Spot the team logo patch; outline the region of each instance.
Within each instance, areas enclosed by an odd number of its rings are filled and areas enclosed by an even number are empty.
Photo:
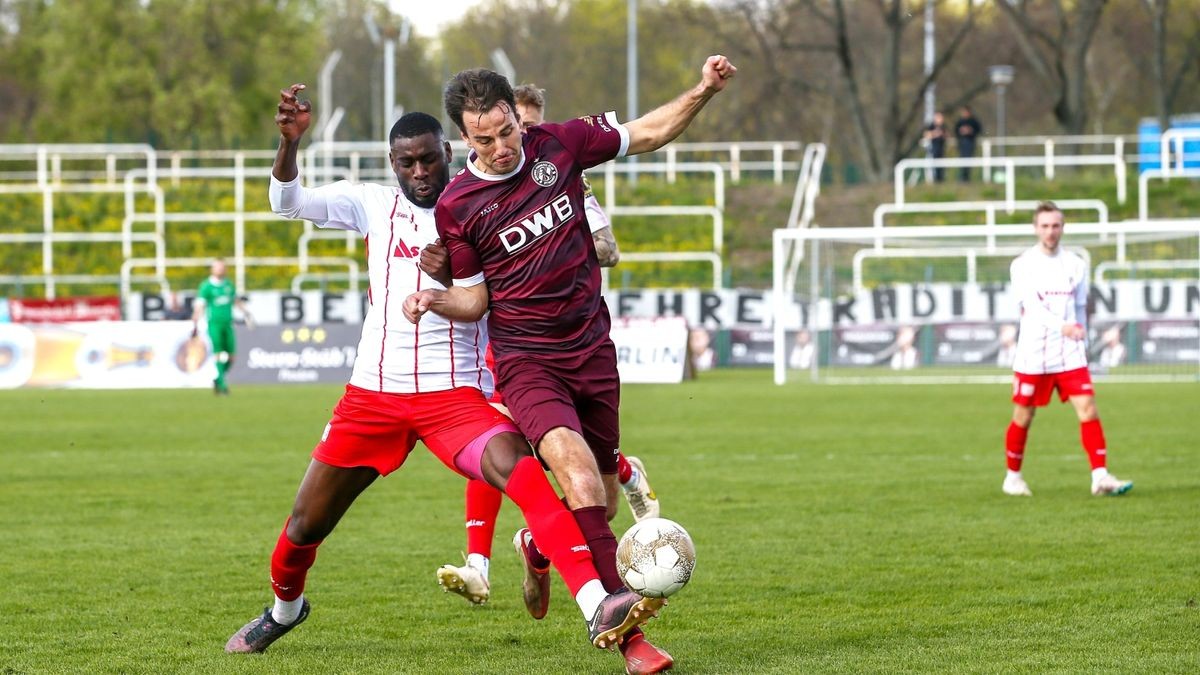
[[[558,178],[558,171],[556,166],[552,163],[548,161],[538,161],[532,166],[531,175],[535,183],[543,187],[549,187],[555,184]]]

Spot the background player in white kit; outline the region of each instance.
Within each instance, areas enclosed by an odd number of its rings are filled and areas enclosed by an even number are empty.
[[[1014,410],[1006,437],[1007,474],[1002,487],[1004,493],[1016,496],[1032,496],[1020,472],[1027,435],[1037,407],[1047,405],[1056,388],[1062,401],[1071,401],[1080,422],[1082,443],[1092,467],[1092,495],[1120,495],[1129,491],[1133,484],[1109,474],[1106,467],[1107,449],[1094,398],[1094,391],[1087,366],[1086,343],[1086,315],[1089,285],[1087,264],[1077,255],[1061,248],[1064,220],[1062,211],[1050,200],[1039,204],[1034,216],[1034,229],[1039,243],[1015,259],[1010,268],[1011,282],[1021,307],[1020,330],[1014,364],[1013,398]]]

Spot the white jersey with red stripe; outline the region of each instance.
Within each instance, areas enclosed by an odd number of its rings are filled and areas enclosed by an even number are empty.
[[[367,390],[390,393],[415,393],[446,390],[466,386],[478,388],[490,396],[495,384],[485,362],[487,339],[486,319],[469,323],[451,321],[430,312],[415,326],[405,318],[401,308],[406,297],[420,290],[445,287],[420,270],[418,263],[421,249],[438,238],[432,208],[424,209],[412,204],[398,187],[342,181],[313,188],[303,187],[298,179],[285,183],[271,176],[270,199],[273,212],[289,218],[308,220],[322,228],[356,231],[366,239],[369,277],[369,302],[350,384]]]
[[[1087,264],[1081,257],[1060,247],[1053,255],[1046,254],[1039,244],[1017,257],[1010,266],[1011,282],[1019,302],[1021,311],[1020,329],[1013,369],[1017,372],[1028,374],[1056,373],[1087,367],[1086,341],[1068,338],[1061,333],[1064,324],[1078,324],[1086,326],[1086,311],[1089,288]]]

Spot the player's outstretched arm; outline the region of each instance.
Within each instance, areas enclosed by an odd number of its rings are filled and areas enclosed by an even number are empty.
[[[405,300],[402,308],[406,319],[415,324],[429,311],[452,321],[471,322],[480,320],[488,309],[488,293],[486,284],[481,283],[470,286],[452,286],[446,290],[428,289],[411,294]]]
[[[702,80],[694,87],[670,102],[625,125],[630,137],[626,155],[634,155],[657,150],[679,136],[687,127],[712,96],[724,89],[737,70],[725,56],[715,55],[707,59],[702,69]]]
[[[312,107],[310,101],[299,101],[296,95],[307,87],[303,83],[298,83],[280,91],[280,99],[275,117],[275,121],[281,132],[279,147],[273,166],[273,174],[278,180],[286,182],[295,179],[298,175],[297,157],[300,140],[310,124]]]

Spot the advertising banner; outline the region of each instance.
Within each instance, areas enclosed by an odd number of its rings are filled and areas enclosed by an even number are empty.
[[[238,364],[229,372],[230,383],[345,383],[350,379],[361,331],[359,325],[327,324],[315,326],[260,326],[252,330],[240,325],[235,327],[238,344]]]
[[[683,380],[688,357],[688,326],[681,317],[660,319],[633,319],[614,321],[610,335],[616,347],[619,374],[623,383],[677,383]]]
[[[12,323],[0,325],[0,388],[33,387],[57,387],[98,389],[121,388],[170,388],[210,386],[215,373],[210,347],[204,339],[191,339],[192,323],[184,321],[167,322],[91,322],[25,325]]]
[[[1015,295],[1007,283],[981,284],[932,283],[928,284],[894,284],[865,289],[854,294],[820,299],[814,304],[793,296],[784,304],[783,321],[788,330],[803,328],[826,330],[839,326],[873,326],[886,324],[991,323],[1017,322],[1020,315]],[[640,289],[607,292],[605,298],[613,319],[683,317],[689,325],[715,329],[772,327],[772,292],[745,289],[697,290]],[[1200,316],[1200,284],[1192,280],[1117,280],[1091,287],[1092,320],[1099,321],[1194,319]],[[245,293],[247,304],[258,325],[320,325],[361,323],[369,302],[366,294],[266,291]],[[125,317],[130,320],[154,320],[164,318],[172,303],[159,294],[131,293],[125,304]]]
[[[120,298],[116,296],[99,296],[97,297],[76,297],[51,300],[24,298],[9,298],[8,303],[8,312],[13,323],[57,323],[95,321],[122,321]]]

